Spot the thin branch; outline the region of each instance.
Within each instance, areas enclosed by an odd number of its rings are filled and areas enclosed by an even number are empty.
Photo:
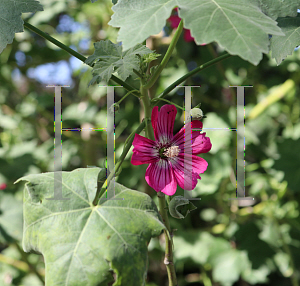
[[[118,172],[124,160],[132,145],[132,143],[134,139],[134,135],[137,134],[138,134],[144,129],[145,125],[145,119],[138,127],[135,131],[131,133],[125,142],[125,144],[121,155],[115,167],[115,171],[112,171],[109,175],[107,179],[102,185],[98,185],[96,195],[92,205],[96,205],[95,206],[99,203],[99,200],[106,190],[106,186],[109,186],[109,184],[114,175]]]
[[[30,30],[44,38],[67,52],[75,57],[85,63],[85,62],[87,58],[74,50],[65,45],[59,41],[55,39],[48,34],[44,32],[33,26],[27,22],[24,21],[24,27],[25,27]],[[112,74],[111,79],[112,80],[122,86],[127,90],[130,91],[135,90],[135,88],[131,86],[119,78],[113,75]],[[140,93],[136,93],[137,96],[140,96]],[[93,65],[94,64],[89,65],[92,67]]]
[[[166,96],[168,94],[175,88],[187,79],[195,74],[219,62],[232,56],[232,55],[229,54],[227,53],[206,63],[200,66],[186,74],[177,80],[164,90],[157,98],[162,98]]]
[[[156,81],[162,71],[165,67],[168,62],[177,43],[180,35],[183,29],[183,20],[181,20],[173,38],[164,57],[162,61],[159,65],[155,70],[154,73],[147,84],[143,87],[146,89],[147,89],[151,88]]]

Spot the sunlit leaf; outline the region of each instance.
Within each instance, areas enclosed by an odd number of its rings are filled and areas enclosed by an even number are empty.
[[[213,261],[213,266],[212,275],[214,280],[218,282],[222,282],[222,284],[227,285],[232,285],[236,281],[237,281],[242,272],[249,267],[249,260],[246,251],[239,251],[235,249],[232,249],[225,251],[216,257]]]

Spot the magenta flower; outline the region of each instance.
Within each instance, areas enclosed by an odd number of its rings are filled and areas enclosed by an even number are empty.
[[[174,105],[164,105],[159,112],[156,105],[152,111],[151,121],[156,141],[154,141],[136,134],[133,143],[134,148],[131,163],[134,165],[149,164],[145,176],[147,182],[156,192],[160,191],[170,196],[176,192],[177,184],[182,188],[188,190],[193,190],[197,183],[197,179],[201,179],[198,173],[203,173],[207,169],[208,163],[202,158],[195,155],[208,152],[212,146],[209,138],[199,131],[191,131],[192,137],[191,144],[192,150],[187,154],[184,153],[185,136],[185,130],[184,126],[176,135],[173,135],[173,127],[177,111]],[[203,125],[201,121],[191,121],[191,128],[202,129]],[[184,158],[190,158],[185,162],[186,168],[191,175],[184,178]],[[191,187],[186,188],[187,185]]]
[[[174,29],[178,27],[181,20],[178,15],[178,8],[175,8],[174,10],[174,14],[170,16],[167,20],[170,24],[172,29]],[[189,42],[195,41],[194,40],[194,39],[191,35],[191,34],[190,30],[183,28],[183,33],[184,41]],[[205,44],[201,44],[201,46],[207,45]]]
[[[171,28],[174,29],[178,27],[181,20],[177,14],[177,9],[179,8],[176,8],[176,13],[175,15],[171,15],[167,20],[171,24]],[[190,42],[194,41],[194,39],[191,35],[190,30],[183,28],[184,38],[184,39],[186,42]]]

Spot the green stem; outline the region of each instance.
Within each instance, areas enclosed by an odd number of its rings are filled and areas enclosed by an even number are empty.
[[[133,71],[138,77],[142,79],[143,78],[142,74],[141,74],[135,69],[133,69]]]
[[[180,106],[170,101],[163,98],[155,98],[151,100],[151,103],[154,103],[156,101],[160,101],[158,100],[164,101],[175,106],[180,109],[184,111],[184,110],[185,109]]]
[[[39,35],[50,42],[64,50],[78,59],[85,63],[85,62],[87,58],[82,55],[74,50],[65,45],[59,41],[55,39],[48,34],[44,32],[33,26],[27,22],[24,21],[24,27],[25,27],[30,30]],[[112,74],[111,79],[112,80],[126,89],[126,90],[131,91],[135,90],[135,88],[131,86],[119,78],[113,75]],[[140,96],[140,93],[136,93],[137,96]],[[93,66],[93,63],[92,65],[89,66]]]
[[[183,82],[188,78],[201,71],[219,62],[232,56],[232,55],[231,55],[227,53],[206,63],[200,66],[186,74],[177,80],[164,90],[157,98],[162,98],[166,96],[168,94],[175,88]]]
[[[146,124],[146,137],[155,141],[153,130],[151,125],[149,122],[150,119],[151,121],[151,106],[149,97],[146,89],[141,84],[140,91],[140,92],[142,95],[141,99],[142,99],[144,107]]]
[[[165,251],[165,255],[164,264],[166,265],[169,281],[169,286],[177,286],[177,280],[173,259],[173,255],[172,242],[170,238],[167,233],[167,231],[171,234],[171,231],[168,216],[166,203],[165,196],[162,192],[158,192],[157,197],[158,195],[159,203],[159,211],[162,217],[164,223],[167,229],[167,230],[164,230],[165,242],[166,242]]]
[[[204,267],[202,265],[200,266],[201,270],[202,281],[204,285],[205,286],[212,286],[211,280],[210,279],[207,275]]]
[[[218,62],[220,63],[217,63],[217,68],[218,68],[220,73],[229,84],[227,85],[230,85],[230,82],[227,76],[226,75],[224,68],[222,64],[222,62]],[[214,49],[212,44],[208,44],[210,45],[207,45],[209,51],[213,57],[217,57],[218,54],[217,53]],[[230,88],[229,90],[231,94],[232,98],[235,98],[235,93],[234,89]]]
[[[120,79],[117,77],[113,75],[112,75],[110,79],[114,81],[116,83],[122,86],[128,91],[135,91],[135,94],[134,95],[138,97],[140,97],[141,96],[139,92],[137,92],[137,90],[133,87]]]
[[[131,91],[130,91],[123,96],[116,104],[120,104],[126,97],[132,93],[136,92],[134,91],[139,92],[138,90],[133,90]]]
[[[30,271],[28,264],[22,261],[14,259],[10,257],[3,255],[0,252],[0,262],[5,264],[10,265],[26,273]]]
[[[84,56],[70,48],[52,37],[47,33],[44,32],[33,26],[27,22],[24,21],[24,27],[25,27],[30,30],[39,35],[47,40],[51,42],[55,45],[59,47],[75,57],[84,62],[85,62],[86,58]]]
[[[169,286],[178,286],[177,281],[175,269],[173,261],[173,246],[168,216],[166,203],[165,196],[166,195],[159,191],[157,195],[159,200],[159,210],[166,228],[164,229],[165,243],[166,243],[165,250],[165,255],[164,264],[166,265],[168,276]],[[142,95],[142,99],[144,107],[145,116],[145,120],[147,120],[146,125],[146,137],[155,141],[154,136],[153,129],[149,121],[151,121],[150,112],[151,114],[151,106],[148,94],[148,89],[140,85],[140,91]]]
[[[151,88],[156,81],[162,71],[166,65],[170,58],[178,40],[181,33],[183,29],[183,20],[181,20],[177,29],[174,36],[173,36],[172,40],[164,57],[162,61],[156,69],[154,73],[147,84],[143,87],[146,89],[147,89]]]
[[[125,142],[125,146],[124,147],[121,156],[120,156],[118,161],[115,166],[115,170],[110,173],[107,179],[104,183],[105,184],[100,184],[97,186],[97,190],[95,198],[92,204],[96,206],[99,202],[99,200],[106,190],[106,186],[108,186],[115,173],[117,173],[119,170],[124,160],[132,145],[133,139],[134,141],[134,136],[135,134],[139,134],[144,128],[146,124],[146,123],[145,119],[138,127],[135,131],[131,133]]]

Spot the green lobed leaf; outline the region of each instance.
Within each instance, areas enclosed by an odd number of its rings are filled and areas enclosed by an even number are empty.
[[[184,27],[191,30],[191,35],[195,38],[195,42],[199,45],[206,43],[216,42],[228,52],[233,55],[237,55],[255,65],[259,63],[262,58],[262,53],[269,53],[269,41],[268,34],[277,35],[284,35],[275,21],[263,14],[261,10],[250,1],[246,0],[237,1],[233,0],[206,0],[200,1],[178,0],[180,8],[179,16],[184,19]]]
[[[296,17],[297,15],[297,10],[300,6],[300,1],[298,0],[291,0],[287,1],[281,0],[255,0],[254,3],[256,2],[257,5],[262,11],[264,13],[271,18],[275,20],[279,17],[287,17],[285,16]]]
[[[147,244],[152,237],[160,234],[164,227],[155,204],[147,194],[129,189],[115,182],[115,198],[121,198],[125,200],[106,200],[97,206],[93,206],[92,202],[95,196],[98,176],[100,168],[83,168],[68,172],[62,172],[62,195],[70,200],[46,200],[53,196],[54,182],[54,173],[44,173],[36,175],[28,175],[17,180],[27,181],[24,190],[24,214],[23,247],[24,251],[34,250],[42,253],[45,259],[46,271],[46,285],[50,286],[59,285],[94,285],[101,286],[113,281],[111,271],[116,274],[117,280],[113,285],[126,285],[139,286],[144,285],[145,278],[147,271]]]
[[[269,49],[269,45],[268,34],[277,35],[284,35],[276,22],[267,16],[254,4],[249,0],[242,0],[238,3],[234,0],[205,0],[201,1],[179,0],[156,0],[150,1],[142,0],[120,0],[116,5],[112,7],[114,14],[109,24],[114,27],[121,27],[118,36],[118,41],[122,41],[125,51],[136,44],[141,42],[151,35],[159,33],[165,24],[166,19],[170,16],[172,10],[175,6],[179,6],[179,15],[184,21],[184,27],[191,30],[191,33],[198,45],[215,41],[231,54],[236,55],[256,65],[257,65],[262,58],[262,53],[268,53]]]
[[[279,26],[285,34],[285,36],[274,35],[271,39],[271,43],[270,47],[272,52],[272,58],[276,59],[277,66],[285,59],[287,55],[291,55],[296,47],[300,45],[300,15],[296,16],[298,17],[293,18],[289,17],[283,18],[278,18],[277,20]]]
[[[142,56],[142,62],[145,64],[147,64],[153,61],[154,61],[162,55],[160,54],[158,54],[154,52],[152,53],[146,54]]]
[[[15,33],[23,32],[23,21],[21,18],[21,13],[27,13],[39,11],[43,11],[43,7],[38,1],[34,0],[0,0],[0,54],[7,45],[12,43]]]
[[[95,82],[99,83],[102,79],[108,82],[112,75],[112,73],[117,72],[120,78],[125,81],[130,75],[134,74],[133,69],[139,70],[140,64],[140,60],[137,55],[142,56],[153,52],[150,49],[140,44],[137,45],[122,53],[122,46],[118,44],[115,44],[108,40],[107,40],[94,43],[95,51],[93,55],[89,56],[85,62],[86,64],[90,65],[95,62],[96,62],[93,68],[93,78],[89,85]]]

